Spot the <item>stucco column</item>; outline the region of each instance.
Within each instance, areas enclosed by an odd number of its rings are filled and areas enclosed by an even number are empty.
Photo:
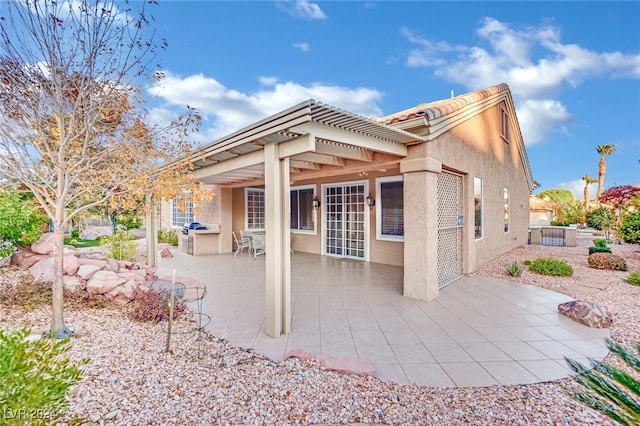
[[[404,238],[404,277],[403,296],[429,302],[439,296],[437,271],[438,223],[437,194],[437,177],[441,170],[441,163],[430,158],[420,158],[418,159],[405,160],[400,163],[400,170],[403,174],[404,224],[405,233]]]
[[[157,238],[156,223],[156,216],[155,212],[156,206],[154,197],[147,194],[146,199],[148,210],[146,218],[146,230],[145,228],[147,265],[153,267],[157,267],[157,246],[156,242]]]
[[[264,146],[265,162],[265,232],[266,242],[265,271],[265,331],[267,335],[276,338],[282,333],[290,332],[291,313],[290,306],[290,251],[289,234],[290,230],[289,205],[289,159],[280,160],[278,144],[268,144]]]
[[[219,221],[221,228],[219,243],[219,253],[229,253],[233,252],[232,229],[232,214],[233,210],[232,203],[232,189],[228,188],[217,188],[219,207]]]

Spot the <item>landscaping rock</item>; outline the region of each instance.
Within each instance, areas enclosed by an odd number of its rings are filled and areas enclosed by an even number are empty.
[[[132,281],[140,285],[144,285],[146,281],[145,280],[144,276],[140,276],[139,274],[136,274],[131,271],[127,271],[129,272],[122,272],[118,273],[118,276],[128,281]]]
[[[95,240],[99,237],[98,233],[93,230],[88,229],[84,229],[79,235],[80,238],[84,240],[89,240],[93,241]]]
[[[76,275],[85,280],[90,280],[97,271],[101,270],[101,268],[95,265],[91,264],[84,264],[79,267],[79,268]]]
[[[76,291],[80,290],[84,288],[85,284],[78,276],[63,276],[63,284],[64,288],[72,291]]]
[[[174,256],[168,248],[165,248],[161,250],[160,255],[161,258],[171,258]]]
[[[358,359],[338,356],[330,354],[321,354],[315,357],[320,363],[322,367],[328,370],[344,373],[361,375],[366,376],[375,376],[375,369],[369,361]]]
[[[14,253],[11,259],[11,264],[17,266],[22,269],[28,269],[36,263],[49,257],[48,255],[44,255],[35,253],[31,251],[21,251]]]
[[[41,235],[38,241],[31,246],[32,251],[38,254],[49,254],[53,252],[54,248],[54,233],[45,233]]]
[[[593,328],[607,328],[611,326],[613,322],[612,316],[603,308],[591,302],[581,301],[571,301],[560,304],[558,307],[558,312],[574,320]]]
[[[313,356],[312,354],[301,349],[297,348],[296,348],[287,353],[282,359],[282,362],[291,358],[296,358],[304,362],[310,360]]]
[[[106,269],[115,273],[118,273],[120,270],[120,266],[119,262],[113,259],[108,259],[105,268]]]
[[[134,290],[140,285],[134,281],[126,281],[126,282],[114,288],[104,295],[110,298],[116,303],[122,305],[127,303],[132,300]]]
[[[103,259],[84,258],[80,258],[80,263],[83,265],[93,265],[101,269],[105,267],[107,263],[107,261]]]
[[[76,274],[78,270],[81,265],[80,260],[74,255],[65,255],[63,259],[63,271],[65,275],[71,276]]]
[[[54,273],[54,257],[47,257],[39,261],[29,268],[29,271],[35,280],[48,281],[48,282],[53,281]]]
[[[118,276],[115,272],[109,271],[97,271],[93,276],[87,283],[87,290],[89,294],[105,294],[109,292],[118,286],[128,281]]]

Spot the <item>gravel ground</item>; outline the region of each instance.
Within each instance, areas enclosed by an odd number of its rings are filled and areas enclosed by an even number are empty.
[[[607,418],[571,400],[566,391],[575,386],[570,379],[531,385],[476,388],[445,388],[409,386],[383,382],[375,378],[346,375],[322,370],[315,360],[303,362],[296,359],[275,363],[260,355],[238,348],[207,334],[197,341],[194,333],[172,335],[172,354],[164,353],[166,324],[157,325],[141,324],[129,321],[120,309],[89,310],[65,310],[65,323],[81,326],[85,332],[72,339],[71,357],[75,360],[90,358],[83,379],[73,388],[67,419],[75,415],[94,424],[144,425],[203,424],[345,424],[520,425],[611,425]],[[615,314],[612,336],[627,346],[640,340],[640,288],[622,282],[628,273],[594,270],[586,266],[587,248],[592,239],[580,238],[578,248],[527,246],[520,247],[484,266],[477,274],[494,276],[561,291],[581,299],[595,301]],[[505,271],[506,264],[538,257],[552,257],[565,260],[575,268],[574,278],[552,278],[537,276],[525,270],[520,278],[510,278]],[[48,323],[50,308],[36,309],[28,312],[0,307],[0,317],[5,322],[38,328]],[[627,258],[630,270],[640,270],[640,246],[614,245],[613,252]],[[180,331],[192,330],[193,322],[181,319],[174,328]],[[594,293],[584,294],[585,288]]]

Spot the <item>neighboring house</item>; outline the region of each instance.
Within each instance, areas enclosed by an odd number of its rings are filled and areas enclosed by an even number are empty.
[[[556,220],[554,216],[555,210],[553,202],[547,201],[544,200],[535,196],[531,196],[529,202],[529,209],[530,225],[535,226],[546,226],[550,225],[552,221]]]
[[[425,104],[380,119],[368,119],[313,100],[306,101],[251,125],[202,148],[192,156],[196,178],[217,190],[216,200],[206,205],[196,220],[221,225],[214,252],[227,253],[232,251],[231,231],[247,229],[266,231],[266,333],[275,337],[290,330],[290,242],[295,251],[404,266],[404,296],[422,300],[437,298],[440,289],[463,275],[472,273],[487,262],[519,245],[528,243],[529,199],[534,184],[511,94],[506,83],[441,101]],[[174,214],[173,226],[188,219]]]

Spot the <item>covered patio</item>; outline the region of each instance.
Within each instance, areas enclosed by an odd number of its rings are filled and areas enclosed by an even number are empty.
[[[291,256],[291,331],[274,339],[265,333],[265,258],[252,259],[245,253],[235,257],[231,254],[192,256],[173,249],[174,258],[159,258],[158,275],[170,277],[175,269],[176,275],[202,280],[209,290],[202,308],[213,320],[206,329],[217,337],[226,339],[236,346],[252,349],[277,361],[292,349],[298,348],[314,354],[327,353],[369,360],[374,365],[377,377],[398,383],[448,387],[535,383],[567,377],[569,373],[564,361],[564,355],[584,362],[588,357],[601,359],[608,353],[603,339],[609,336],[609,329],[593,329],[579,324],[557,313],[557,305],[571,298],[548,290],[481,276],[466,276],[442,289],[438,298],[428,303],[402,296],[403,268],[298,252]]]

